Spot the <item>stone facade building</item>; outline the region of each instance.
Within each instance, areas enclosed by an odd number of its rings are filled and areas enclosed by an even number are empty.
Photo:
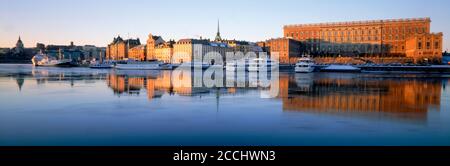
[[[347,55],[359,55],[389,57],[406,57],[407,45],[407,40],[416,36],[430,35],[430,28],[431,18],[414,18],[412,19],[395,19],[383,20],[363,21],[328,23],[310,24],[288,25],[284,26],[284,36],[290,38],[298,40],[305,44],[307,52],[316,55],[332,54]],[[442,41],[442,38],[438,40]]]

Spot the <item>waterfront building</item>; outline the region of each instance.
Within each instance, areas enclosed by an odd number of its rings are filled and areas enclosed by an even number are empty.
[[[160,61],[162,61],[165,63],[172,63],[172,61],[174,50],[173,46],[175,43],[175,41],[171,40],[167,42],[165,42],[156,46],[154,50],[155,52],[155,58]]]
[[[116,39],[115,37],[112,42],[107,46],[106,51],[106,59],[111,60],[122,60],[128,58],[128,51],[129,49],[139,45],[141,45],[139,38],[135,39],[131,39],[123,40],[119,35]]]
[[[81,50],[84,56],[84,59],[89,60],[95,59],[97,60],[101,60],[105,59],[106,48],[102,47],[97,47],[93,45],[84,45]]]
[[[303,55],[302,44],[300,41],[289,38],[278,38],[276,39],[271,39],[266,41],[264,45],[264,47],[266,47],[268,53],[271,55],[276,52],[278,53],[279,58],[279,62],[282,64],[295,64],[299,58]]]
[[[413,58],[416,62],[419,61],[437,60],[442,59],[442,38],[443,34],[441,33],[433,33],[429,34],[422,34],[413,36],[406,40],[406,56],[409,57]]]
[[[54,57],[58,59],[71,59],[74,61],[80,61],[85,59],[83,52],[83,47],[81,46],[75,46],[73,42],[71,42],[70,45],[47,45],[45,48],[45,53],[50,56]]]
[[[155,54],[155,48],[156,46],[165,42],[162,38],[161,36],[155,36],[149,33],[146,48],[146,58],[147,60],[151,60],[156,59]]]
[[[128,54],[128,58],[131,59],[141,61],[145,61],[146,59],[146,45],[139,45],[129,49]]]
[[[201,46],[201,55],[203,59],[210,58],[212,57],[207,57],[208,53],[215,52],[221,55],[223,59],[221,60],[225,62],[225,58],[226,52],[231,52],[234,50],[225,43],[219,42],[212,42],[208,40],[202,39],[182,39],[175,43],[174,46],[174,50],[173,63],[177,63],[190,62],[193,60],[194,56],[194,47],[198,47],[199,49]],[[222,64],[224,63],[215,62],[211,61],[210,64],[214,63],[217,64]]]
[[[178,41],[173,45],[173,50],[174,52],[172,60],[173,60],[173,63],[181,63],[190,62],[193,60],[194,52],[194,45],[206,45],[210,42],[208,40],[200,39],[182,39]]]
[[[416,36],[426,35],[430,35],[430,28],[431,18],[413,18],[411,19],[393,19],[383,20],[363,21],[328,23],[288,25],[284,26],[284,37],[288,37],[303,42],[308,52],[315,55],[326,55],[333,54],[353,56],[370,56],[393,57],[407,57],[407,40]],[[437,58],[438,60],[442,58],[431,55],[425,55]],[[442,38],[438,34],[439,40],[442,41]],[[408,52],[416,52],[410,50]]]

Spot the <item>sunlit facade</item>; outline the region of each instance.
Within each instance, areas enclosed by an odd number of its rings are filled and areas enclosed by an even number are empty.
[[[328,54],[335,54],[355,56],[360,55],[370,56],[405,57],[407,49],[407,41],[412,38],[422,35],[431,35],[430,29],[431,19],[429,18],[414,18],[412,19],[396,19],[380,20],[364,21],[344,22],[330,23],[308,24],[288,25],[284,26],[284,36],[286,37],[295,39],[305,43],[308,53],[319,55]],[[437,36],[441,42],[442,40],[442,36]]]

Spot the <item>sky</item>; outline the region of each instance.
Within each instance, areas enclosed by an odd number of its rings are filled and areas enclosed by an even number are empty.
[[[209,0],[73,0],[0,0],[0,47],[13,47],[20,35],[26,47],[34,47],[37,42],[48,44],[69,44],[72,40],[75,45],[88,45],[105,46],[109,43],[118,35],[125,38],[140,38],[141,42],[145,42],[149,33],[162,36],[166,40],[188,38],[214,38],[217,30],[217,21],[220,20],[220,27],[222,38],[252,41],[259,41],[283,36],[282,26],[289,24],[296,24],[347,21],[372,20],[382,19],[401,18],[430,17],[432,19],[431,32],[444,32],[444,49],[450,49],[450,0],[444,0],[350,0]]]

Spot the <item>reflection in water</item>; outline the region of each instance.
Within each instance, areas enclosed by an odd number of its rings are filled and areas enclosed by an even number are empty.
[[[436,110],[440,110],[441,91],[442,81],[438,79],[418,78],[384,78],[368,76],[359,77],[356,75],[349,75],[341,77],[318,76],[313,74],[297,74],[294,76],[284,76],[280,79],[282,91],[285,93],[282,98],[284,110],[291,111],[326,112],[375,112],[402,113],[404,114],[397,114],[403,118],[416,118],[425,119],[428,109],[432,108]]]
[[[297,74],[293,73],[280,73],[278,82],[269,88],[255,87],[256,82],[247,75],[234,75],[226,72],[214,77],[233,87],[213,88],[192,86],[200,79],[190,72],[156,71],[132,71],[98,70],[83,68],[34,68],[29,65],[0,65],[0,145],[450,145],[450,118],[449,109],[450,91],[446,87],[449,75],[400,75],[325,73]],[[274,87],[279,87],[277,98],[265,98],[264,94]],[[236,79],[228,78],[230,75]]]
[[[414,118],[425,119],[428,109],[440,110],[442,88],[445,88],[448,78],[434,78],[412,75],[406,75],[406,77],[392,77],[388,75],[329,73],[317,73],[303,74],[281,73],[279,77],[279,93],[278,98],[282,103],[282,110],[287,111],[316,112],[342,113],[373,112],[398,113],[402,113],[397,115],[403,118]],[[30,73],[24,72],[13,73],[3,72],[2,76],[10,76],[16,79],[20,91],[27,77],[31,77],[36,80],[37,84],[45,84],[49,82],[69,82],[72,87],[79,81],[88,82],[98,80],[105,80],[108,87],[118,96],[138,96],[143,92],[149,100],[160,98],[164,95],[195,96],[209,95],[216,96],[218,101],[221,96],[228,95],[245,94],[251,91],[264,92],[268,88],[252,87],[254,83],[249,81],[248,75],[231,75],[238,78],[231,79],[225,74],[219,76],[224,85],[234,85],[234,87],[215,88],[199,87],[194,87],[194,81],[199,78],[190,72],[154,71],[125,71],[80,69],[68,70],[49,68],[33,68]],[[246,85],[238,88],[237,85]]]

